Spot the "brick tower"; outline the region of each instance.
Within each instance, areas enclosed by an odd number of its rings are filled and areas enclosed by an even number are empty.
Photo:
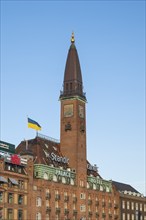
[[[68,54],[66,64],[64,75],[63,90],[60,95],[61,107],[61,113],[60,140],[61,152],[69,158],[69,166],[76,172],[77,176],[77,183],[75,184],[81,185],[85,185],[87,176],[86,148],[86,113],[85,109],[86,99],[85,95],[83,92],[83,86],[81,70],[78,55],[75,45],[74,33],[72,34],[71,41],[71,45]]]

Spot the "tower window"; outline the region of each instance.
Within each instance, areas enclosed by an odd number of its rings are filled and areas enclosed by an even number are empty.
[[[70,89],[72,92],[72,83],[70,83]]]
[[[68,92],[68,83],[66,83],[66,89]]]

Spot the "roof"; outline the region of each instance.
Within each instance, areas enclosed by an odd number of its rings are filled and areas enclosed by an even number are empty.
[[[30,151],[34,159],[34,164],[42,164],[50,166],[53,164],[54,167],[62,167],[65,169],[69,167],[69,164],[67,160],[66,155],[63,155],[61,152],[60,147],[60,143],[58,143],[52,140],[56,140],[54,139],[47,139],[47,135],[43,137],[45,138],[38,136],[33,139],[27,140],[27,143],[26,141],[22,141],[17,147],[16,149],[16,153],[24,156],[26,155],[30,155]],[[87,169],[87,175],[99,176],[101,179],[101,177],[96,170],[91,170]],[[91,164],[88,162],[87,160],[87,164]],[[54,159],[56,156],[56,160]]]
[[[26,141],[22,141],[18,146],[16,149],[16,153],[19,154],[24,155],[28,152],[31,152],[31,156],[32,154],[34,158],[34,164],[42,164],[49,165],[53,164],[55,167],[62,166],[64,167],[68,166],[68,165],[62,162],[58,162],[54,160],[51,160],[50,154],[53,153],[57,156],[60,157],[64,157],[61,152],[60,149],[60,144],[50,140],[43,138],[37,136],[36,138],[29,140],[27,140],[27,151],[26,148]]]
[[[132,192],[139,193],[136,189],[131,186],[131,185],[119,182],[113,181],[112,182],[114,186],[115,186],[117,190],[121,192],[128,191]]]

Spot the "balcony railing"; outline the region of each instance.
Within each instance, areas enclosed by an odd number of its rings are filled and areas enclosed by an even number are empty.
[[[102,207],[105,207],[106,205],[106,203],[104,202],[102,202]]]
[[[49,213],[51,211],[51,207],[46,207],[46,213]]]
[[[64,97],[78,95],[85,99],[86,99],[86,93],[81,91],[80,89],[75,89],[77,90],[68,90],[60,91],[60,98],[63,96]]]
[[[112,203],[109,203],[108,206],[110,209],[112,207]]]
[[[60,213],[61,209],[60,211],[60,208],[56,208],[56,213]]]
[[[65,209],[64,212],[65,214],[69,214],[69,209]]]
[[[109,214],[109,218],[112,218],[112,214],[110,212]]]
[[[99,201],[96,201],[95,204],[97,207],[99,205]]]
[[[50,193],[46,193],[46,200],[49,200],[51,198],[51,194]]]
[[[73,197],[73,202],[76,203],[77,201],[77,197]]]
[[[58,194],[55,195],[55,200],[58,201],[56,200],[60,200],[60,195]]]
[[[65,196],[64,199],[65,202],[68,202],[69,200],[69,196]]]
[[[117,209],[118,208],[118,204],[114,204],[114,208]]]
[[[88,205],[91,205],[92,204],[92,200],[90,198],[88,201]]]
[[[89,211],[88,214],[88,216],[92,216],[92,211]]]

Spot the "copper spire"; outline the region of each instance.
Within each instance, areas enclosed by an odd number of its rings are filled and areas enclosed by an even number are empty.
[[[86,100],[85,96],[83,92],[83,88],[82,77],[81,71],[80,64],[77,51],[74,42],[75,42],[74,33],[72,33],[71,40],[71,44],[69,49],[67,58],[66,63],[64,75],[63,89],[63,93],[62,93],[60,98],[66,97],[67,98],[77,96],[81,97],[81,98]]]

